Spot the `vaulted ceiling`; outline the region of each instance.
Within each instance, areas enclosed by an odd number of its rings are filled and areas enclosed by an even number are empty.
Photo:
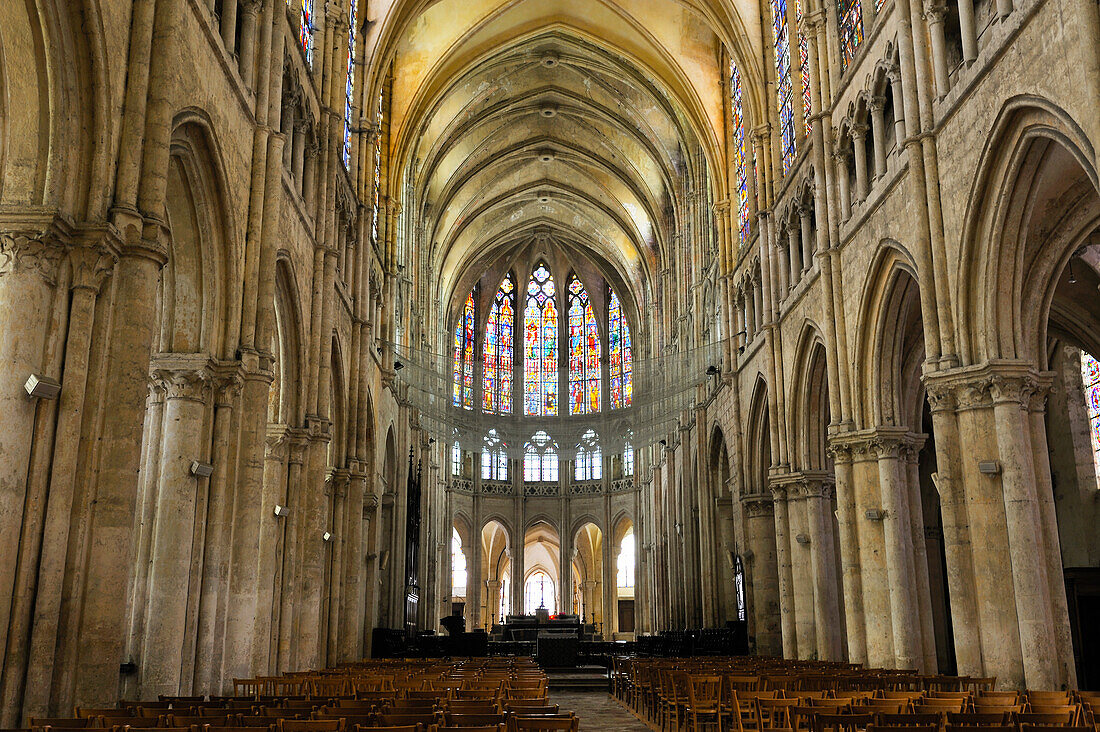
[[[394,79],[391,107],[391,190],[400,190],[402,207],[415,217],[417,246],[428,248],[439,299],[454,302],[498,253],[512,250],[535,237],[550,237],[589,257],[597,266],[638,293],[674,252],[689,199],[708,190],[715,201],[722,196],[725,73],[722,64],[722,47],[744,52],[757,28],[734,39],[718,35],[743,26],[734,9],[717,0],[709,4],[663,0],[441,0],[437,2],[396,3],[373,29]]]

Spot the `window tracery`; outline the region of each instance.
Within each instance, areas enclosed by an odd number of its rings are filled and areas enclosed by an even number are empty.
[[[483,408],[486,413],[510,414],[512,409],[514,312],[515,290],[511,274],[507,274],[501,283],[490,311],[486,327],[484,345]]]
[[[613,409],[628,407],[632,404],[633,371],[631,332],[623,313],[622,305],[614,290],[609,288],[609,304],[608,315],[609,323],[610,391],[611,405]]]
[[[473,409],[473,370],[475,315],[476,309],[473,290],[465,301],[461,317],[456,326],[454,335],[453,384],[453,406],[468,409]]]
[[[528,283],[528,292],[524,320],[524,362],[525,414],[529,416],[556,416],[558,412],[558,315],[555,303],[555,284],[552,276],[545,264],[539,264],[534,270]]]
[[[601,347],[595,314],[587,293],[577,277],[573,275],[568,285],[569,373],[570,415],[598,413],[600,409],[600,355]]]

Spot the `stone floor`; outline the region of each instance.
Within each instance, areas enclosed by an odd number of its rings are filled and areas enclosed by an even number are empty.
[[[580,732],[649,732],[650,728],[605,691],[568,692],[562,691],[551,691],[549,701],[560,705],[562,711],[573,711],[580,720]]]

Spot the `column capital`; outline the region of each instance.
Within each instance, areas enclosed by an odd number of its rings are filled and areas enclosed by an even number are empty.
[[[743,494],[740,499],[745,513],[748,518],[754,518],[770,516],[773,514],[774,508],[772,493]]]
[[[212,374],[206,356],[195,357],[190,354],[158,354],[154,359],[150,372],[151,377],[158,387],[164,391],[167,400],[184,400],[204,403],[209,395],[212,379]]]
[[[51,286],[56,284],[58,271],[66,249],[72,240],[72,226],[59,216],[45,211],[20,215],[0,210],[0,277],[9,275],[34,274]]]

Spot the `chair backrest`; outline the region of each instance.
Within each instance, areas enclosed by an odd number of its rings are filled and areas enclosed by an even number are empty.
[[[104,727],[128,727],[138,729],[144,729],[160,727],[164,727],[163,721],[162,717],[153,718],[137,716],[129,717],[104,717],[100,718],[100,724]]]
[[[446,710],[453,713],[468,714],[493,714],[499,711],[498,705],[494,702],[487,702],[479,700],[450,700],[446,706]]]
[[[239,726],[244,727],[269,727],[274,726],[277,722],[277,718],[264,715],[241,715],[237,717]]]
[[[942,720],[941,715],[933,713],[929,714],[903,713],[880,713],[876,715],[876,726],[881,727],[919,727],[932,726],[938,728]]]
[[[106,717],[110,718],[129,717],[133,716],[131,712],[128,708],[121,709],[117,708],[99,708],[77,707],[75,716],[83,718],[93,718]]]
[[[571,716],[545,717],[532,717],[516,716],[513,721],[517,732],[537,731],[578,732],[579,726],[579,719]]]
[[[714,713],[720,710],[722,699],[723,678],[719,675],[710,675],[698,676],[694,675],[689,677],[688,688],[690,703],[693,711],[705,713]]]
[[[1009,704],[1017,704],[1019,697],[1019,692],[1014,690],[1005,690],[999,691],[987,690],[983,690],[978,692],[975,698],[975,703],[982,703],[983,700],[988,700],[989,703]]]
[[[421,724],[412,724],[410,725],[403,725],[365,728],[357,726],[353,732],[425,732],[425,727]]]
[[[1005,712],[1014,714],[1023,711],[1023,704],[998,704],[982,703],[976,700],[974,704],[974,711],[982,713],[990,713]]]
[[[971,726],[964,726],[948,724],[944,728],[944,732],[975,732],[976,729],[980,729],[981,732],[1014,732],[1018,729],[1013,725],[1004,725],[998,726],[988,725],[978,728]]]
[[[1015,720],[1017,724],[1024,724],[1050,726],[1071,726],[1075,724],[1078,714],[1077,708],[1075,707],[1067,707],[1061,711],[1043,712],[1021,712],[1015,715]]]
[[[404,725],[420,724],[427,726],[436,723],[437,718],[434,712],[430,713],[382,713],[378,718],[381,725],[399,726]]]
[[[832,730],[839,732],[853,732],[857,729],[861,730],[874,723],[874,714],[818,714],[814,716],[815,732],[828,732]]]
[[[277,722],[276,729],[280,732],[341,732],[345,722],[341,719],[313,720],[300,720],[280,718]]]
[[[1044,691],[1030,690],[1026,692],[1027,701],[1033,705],[1037,704],[1042,705],[1066,705],[1072,703],[1072,692],[1068,691]]]
[[[1021,724],[1017,729],[1021,732],[1095,732],[1095,727],[1089,726],[1074,726]]]
[[[520,715],[534,715],[557,714],[559,711],[559,705],[544,703],[504,702],[504,710],[507,712]]]
[[[864,701],[851,709],[857,709],[862,712],[873,712],[879,714],[891,714],[898,715],[903,714],[909,710],[911,706],[911,701],[907,699],[871,699]]]
[[[1011,724],[1011,716],[1004,713],[985,713],[970,712],[966,713],[946,713],[946,723],[957,726],[1003,726]]]
[[[507,720],[504,714],[464,714],[447,712],[443,714],[446,726],[482,726],[502,724]]]
[[[757,713],[756,718],[757,729],[792,728],[789,716],[789,707],[800,706],[800,701],[796,699],[777,699],[757,698],[755,701]]]
[[[961,713],[966,706],[967,699],[932,699],[926,698],[913,705],[914,711],[918,713],[928,713],[932,712],[943,713]]]
[[[441,725],[433,725],[429,728],[429,732],[438,732],[442,731],[451,732],[503,732],[505,726],[502,724],[478,726],[463,726]]]
[[[31,718],[30,723],[31,727],[51,727],[69,729],[79,729],[89,727],[96,719],[90,718]]]
[[[177,727],[204,726],[204,725],[228,727],[233,725],[235,718],[229,715],[223,715],[219,717],[209,717],[186,715],[169,714],[166,718],[168,726]]]
[[[905,725],[906,732],[939,732],[939,727],[938,723],[923,725]],[[867,727],[866,732],[895,732],[898,726],[882,726],[875,724]]]

